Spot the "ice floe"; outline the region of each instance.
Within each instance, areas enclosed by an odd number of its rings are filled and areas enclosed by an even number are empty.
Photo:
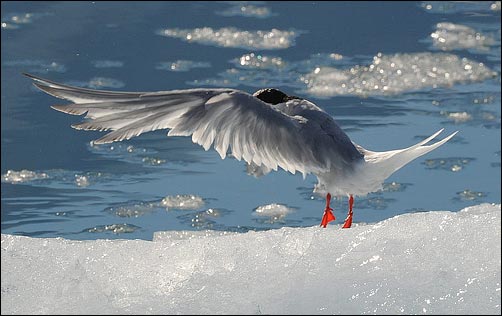
[[[1,25],[2,29],[10,30],[19,29],[22,25],[31,24],[35,20],[45,16],[51,16],[51,13],[35,13],[29,12],[27,13],[11,13],[3,17],[2,16]]]
[[[318,227],[286,228],[257,232],[238,233],[210,231],[179,231],[155,233],[154,241],[136,240],[101,240],[75,241],[58,238],[34,238],[1,234],[1,261],[2,314],[287,314],[501,314],[501,252],[500,205],[480,204],[457,212],[434,211],[400,215],[374,224],[361,224],[349,229],[341,229],[340,225],[333,225],[325,229]],[[94,229],[126,229],[118,224]]]
[[[233,27],[226,27],[218,29],[214,29],[210,27],[202,27],[193,29],[185,29],[171,28],[158,30],[156,33],[161,36],[179,38],[185,41],[217,46],[224,47],[231,47],[249,49],[263,49],[267,50],[284,49],[293,46],[296,38],[300,35],[301,31],[289,30],[280,30],[275,28],[268,30],[244,30]]]
[[[497,44],[492,36],[483,34],[466,25],[456,24],[448,22],[442,22],[436,24],[436,29],[430,36],[432,40],[434,47],[444,51],[467,49],[474,49],[482,51],[487,51],[489,47]]]
[[[187,210],[194,210],[199,209],[204,206],[205,203],[203,199],[199,196],[191,194],[180,194],[173,196],[167,196],[161,200],[161,205],[170,210],[170,209]]]
[[[164,62],[160,62],[156,65],[155,69],[160,70],[166,70],[176,72],[185,72],[195,68],[210,68],[211,64],[208,62],[199,62],[187,60],[177,60],[175,61]]]
[[[491,70],[482,63],[450,54],[424,52],[426,53],[408,53],[388,55],[377,54],[369,65],[356,65],[348,69],[342,69],[331,67],[319,67],[306,76],[307,92],[319,97],[330,97],[336,95],[359,95],[363,96],[385,94],[392,94],[429,88],[434,88],[453,85],[459,83],[473,82],[495,77],[496,73]]]
[[[110,88],[117,89],[121,88],[125,86],[125,83],[119,80],[113,78],[103,77],[94,77],[86,81],[69,81],[68,84],[70,85],[89,88],[93,89],[97,89]]]
[[[33,60],[29,60],[15,60],[7,61],[3,63],[4,66],[11,67],[22,68],[22,71],[27,72],[37,73],[41,73],[46,74],[50,72],[63,73],[67,70],[66,66],[61,63],[54,61]]]
[[[475,160],[475,158],[461,157],[450,157],[448,158],[441,158],[427,159],[422,163],[426,165],[427,169],[440,170],[446,170],[454,172],[459,172],[465,168],[468,164]]]
[[[10,183],[14,184],[23,183],[49,178],[48,174],[43,172],[37,172],[24,169],[23,170],[17,171],[13,170],[9,170],[4,174],[2,175],[1,180],[3,182]]]
[[[311,55],[309,59],[292,62],[277,56],[249,53],[243,55],[230,61],[235,67],[219,73],[217,78],[198,79],[188,83],[197,86],[219,86],[236,87],[240,85],[255,87],[290,87],[301,93],[320,98],[325,98],[340,95],[355,95],[360,96],[389,95],[421,90],[452,86],[456,84],[482,81],[496,77],[497,73],[482,63],[473,60],[448,53],[430,52],[420,53],[402,53],[387,55],[379,53],[373,57],[359,57],[349,58],[336,53]]]
[[[268,18],[275,15],[270,8],[262,6],[258,6],[250,4],[243,3],[241,4],[235,4],[228,8],[220,11],[217,11],[216,14],[229,17],[236,16],[248,17],[259,18]]]

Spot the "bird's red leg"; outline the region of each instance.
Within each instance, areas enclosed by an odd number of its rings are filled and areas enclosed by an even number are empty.
[[[352,223],[353,213],[353,206],[354,200],[352,195],[350,195],[349,200],[349,211],[346,219],[345,220],[344,224],[342,228],[350,228]]]
[[[326,228],[327,224],[331,221],[335,220],[336,219],[333,213],[332,212],[332,208],[330,208],[330,204],[331,196],[329,192],[326,197],[326,206],[320,226]]]

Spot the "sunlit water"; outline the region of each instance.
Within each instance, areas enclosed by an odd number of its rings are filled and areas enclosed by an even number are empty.
[[[281,170],[258,178],[250,176],[244,163],[231,158],[222,160],[214,150],[206,152],[187,137],[165,137],[166,131],[152,132],[126,142],[92,146],[90,142],[103,134],[70,129],[82,118],[56,113],[48,106],[65,102],[38,92],[21,73],[29,72],[57,81],[84,87],[126,91],[152,91],[202,87],[232,87],[252,92],[264,87],[272,87],[310,99],[330,113],[355,142],[369,149],[380,151],[410,146],[443,127],[448,134],[459,129],[459,134],[447,144],[406,166],[388,179],[383,191],[356,199],[354,223],[375,222],[398,214],[428,210],[459,210],[466,206],[487,202],[500,203],[501,175],[500,138],[500,2],[485,2],[327,3],[294,2],[212,3],[208,2],[106,3],[2,2],[1,117],[1,207],[2,233],[47,237],[60,236],[73,239],[120,238],[152,239],[154,231],[187,230],[246,231],[292,226],[319,225],[325,200],[312,194],[315,176],[292,175]],[[345,218],[347,201],[343,198],[333,202],[338,223]]]

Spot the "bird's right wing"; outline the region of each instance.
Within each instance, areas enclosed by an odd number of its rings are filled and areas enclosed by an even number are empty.
[[[192,142],[202,145],[206,151],[213,145],[223,159],[230,148],[234,158],[275,170],[279,167],[292,173],[299,171],[304,174],[328,171],[330,162],[326,154],[319,155],[319,140],[314,139],[315,132],[303,132],[309,123],[302,117],[286,115],[247,93],[232,89],[196,89],[165,91],[148,93],[103,91],[73,87],[33,76],[27,75],[34,80],[35,86],[47,93],[59,98],[70,100],[73,104],[52,106],[55,110],[74,115],[86,115],[87,121],[71,126],[75,129],[112,131],[93,142],[99,144],[120,141],[134,137],[146,132],[161,129],[170,129],[168,136],[192,136]]]

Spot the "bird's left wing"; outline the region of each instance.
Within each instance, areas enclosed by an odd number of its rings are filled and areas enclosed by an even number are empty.
[[[51,106],[57,110],[68,114],[79,115],[86,114],[87,121],[71,126],[77,129],[107,131],[112,131],[93,142],[99,144],[129,139],[143,133],[160,129],[170,129],[168,136],[192,136],[192,141],[201,145],[206,151],[213,145],[223,159],[230,148],[234,158],[275,170],[279,167],[292,173],[299,171],[304,174],[328,171],[329,163],[325,155],[318,155],[315,133],[305,133],[301,130],[307,126],[307,120],[301,117],[287,115],[271,107],[267,104],[247,93],[232,89],[197,89],[179,90],[144,93],[138,92],[114,92],[79,88],[61,84],[26,74],[34,81],[34,85],[45,92],[56,97],[72,101],[72,104]]]

